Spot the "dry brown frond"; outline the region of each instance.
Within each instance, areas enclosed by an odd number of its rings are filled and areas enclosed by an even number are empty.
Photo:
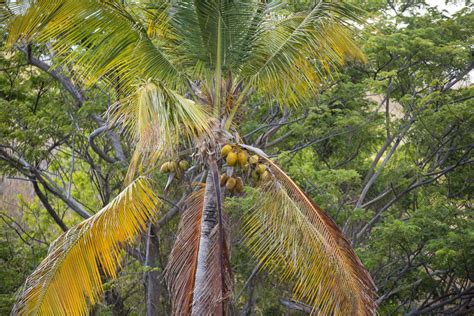
[[[313,313],[327,315],[374,315],[376,310],[375,297],[375,286],[370,276],[333,220],[327,215],[272,161],[265,159],[272,175],[269,180],[262,182],[257,193],[255,208],[249,212],[244,225],[244,232],[247,244],[254,255],[271,271],[276,272],[284,279],[293,282],[293,291],[295,299],[309,303],[313,308]]]

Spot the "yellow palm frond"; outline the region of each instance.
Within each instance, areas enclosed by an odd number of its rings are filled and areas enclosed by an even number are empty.
[[[133,170],[140,162],[143,167],[153,166],[157,160],[164,155],[168,157],[176,155],[182,145],[189,145],[197,138],[205,133],[210,135],[211,119],[207,113],[205,107],[194,102],[165,87],[158,82],[148,81],[136,88],[136,92],[128,98],[117,103],[111,110],[111,123],[121,123],[134,141],[136,141],[136,152],[133,158],[129,175],[133,175]]]
[[[132,240],[136,234],[144,228],[147,222],[155,216],[159,202],[144,178],[140,178],[131,184],[118,196],[100,211],[93,216],[61,235],[50,247],[48,255],[28,278],[18,298],[13,311],[13,315],[87,315],[91,306],[99,300],[103,290],[103,277],[115,277],[117,273],[117,267],[122,254],[121,247]]]
[[[324,315],[375,315],[375,286],[370,276],[335,223],[277,166],[267,159],[271,176],[263,182],[255,193],[255,207],[247,215],[244,226],[245,241],[253,254],[262,262],[264,267],[293,283],[293,293],[296,300],[303,301],[313,306],[313,313]]]
[[[338,69],[350,58],[364,61],[365,57],[353,40],[354,36],[349,26],[343,21],[357,19],[354,8],[338,2],[331,2],[322,0],[308,13],[301,13],[290,16],[278,22],[271,20],[267,21],[255,40],[253,52],[249,55],[247,63],[242,66],[241,75],[257,90],[284,104],[297,105],[316,92],[323,80],[336,74]]]
[[[56,63],[70,65],[79,77],[89,83],[95,83],[98,78],[107,78],[112,85],[118,83],[122,94],[127,94],[127,88],[133,89],[136,78],[151,78],[165,82],[174,87],[183,82],[181,75],[161,49],[152,42],[148,36],[146,28],[135,15],[127,11],[125,6],[116,1],[104,0],[100,1],[92,0],[34,0],[25,13],[17,16],[9,23],[9,43],[47,43],[52,49]]]

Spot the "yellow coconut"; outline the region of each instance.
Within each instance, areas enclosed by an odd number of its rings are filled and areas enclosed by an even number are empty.
[[[222,157],[226,157],[231,151],[232,150],[232,146],[228,144],[227,144],[223,146],[221,150],[221,155]]]
[[[240,166],[242,167],[247,163],[248,157],[247,152],[242,150],[238,152],[238,156],[237,159]]]
[[[179,168],[184,171],[185,170],[187,170],[189,165],[188,161],[185,160],[181,160],[179,163]]]
[[[170,167],[168,162],[166,162],[162,164],[160,168],[160,172],[163,173],[168,173],[170,171],[169,168]]]
[[[270,176],[270,174],[266,169],[261,175],[261,179],[264,180],[268,180]]]
[[[252,155],[249,159],[249,163],[252,164],[257,164],[259,160],[259,156],[257,155]]]
[[[235,166],[237,162],[238,157],[237,156],[237,152],[236,154],[233,150],[232,152],[228,153],[226,160],[228,166]]]
[[[170,172],[174,172],[178,171],[178,165],[175,161],[171,161],[167,164],[169,164],[169,168]]]
[[[262,174],[266,171],[266,166],[263,164],[259,164],[255,167],[257,168],[255,169],[257,173],[261,175]]]

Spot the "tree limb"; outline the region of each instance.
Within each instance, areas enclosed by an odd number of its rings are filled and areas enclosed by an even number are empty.
[[[69,229],[68,228],[61,219],[55,211],[49,202],[48,199],[41,190],[35,180],[34,180],[30,182],[32,182],[34,190],[37,195],[45,208],[49,214],[50,214],[53,219],[63,231],[67,231]]]

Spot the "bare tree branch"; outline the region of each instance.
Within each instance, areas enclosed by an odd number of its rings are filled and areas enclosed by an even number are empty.
[[[38,185],[36,181],[31,181],[33,185],[34,190],[37,195],[45,208],[50,215],[53,219],[63,231],[67,231],[69,229],[68,228],[61,219],[55,211],[49,202],[48,199],[41,190]]]

